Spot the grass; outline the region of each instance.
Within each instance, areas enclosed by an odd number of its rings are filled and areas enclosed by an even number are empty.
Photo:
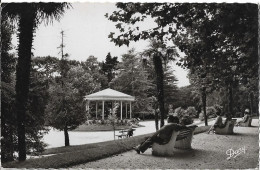
[[[89,125],[83,124],[81,125],[73,131],[86,131],[84,132],[91,131],[111,131],[113,130],[113,126],[111,125],[105,125],[107,124],[101,125],[93,124]],[[128,129],[131,127],[127,125],[117,125],[115,128],[117,130]],[[134,125],[132,125],[133,128],[137,128],[142,126],[140,125],[141,126]]]
[[[131,150],[135,146],[141,143],[146,137],[152,135],[150,134],[143,135],[127,138],[122,139],[103,142],[90,144],[81,145],[65,147],[51,148],[42,153],[45,155],[51,155],[51,156],[33,159],[29,159],[25,161],[21,162],[15,161],[7,163],[1,164],[5,168],[57,168],[67,168],[71,166],[86,163],[92,161],[98,160],[104,158],[121,153]],[[204,127],[200,127],[196,128],[194,134],[196,134],[207,131],[211,126]],[[51,154],[56,154],[52,156]]]
[[[66,168],[75,165],[85,163],[118,154],[130,150],[144,140],[144,138],[152,134],[150,134],[116,140],[91,144],[82,145],[66,147],[62,147],[50,149],[44,152],[43,154],[57,154],[51,156],[33,159],[29,159],[25,161],[21,162],[15,161],[3,164],[1,165],[5,168]]]

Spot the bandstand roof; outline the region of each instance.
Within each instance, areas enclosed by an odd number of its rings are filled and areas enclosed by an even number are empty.
[[[124,101],[134,101],[135,99],[135,97],[131,96],[115,90],[108,88],[106,89],[101,91],[85,96],[85,100],[95,101],[96,100],[109,101],[107,100]]]

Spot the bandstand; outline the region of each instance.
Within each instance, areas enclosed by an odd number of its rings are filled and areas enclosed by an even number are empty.
[[[123,115],[123,101],[125,104],[126,110],[126,114],[127,116],[127,111],[128,105],[129,103],[130,120],[132,117],[132,103],[135,99],[135,97],[123,93],[109,88],[106,89],[86,96],[85,97],[84,99],[87,101],[86,108],[87,112],[89,110],[90,102],[95,102],[96,104],[96,119],[98,115],[98,105],[101,101],[102,103],[102,118],[104,121],[105,103],[106,101],[110,101],[120,102],[120,109],[121,111],[120,118],[122,121]]]

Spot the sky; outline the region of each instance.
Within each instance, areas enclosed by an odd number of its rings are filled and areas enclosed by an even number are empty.
[[[121,60],[121,55],[127,53],[127,51],[134,47],[138,53],[145,49],[146,49],[149,43],[143,40],[136,42],[130,43],[129,47],[125,46],[118,47],[108,38],[109,32],[117,32],[115,27],[116,23],[110,21],[104,16],[106,13],[110,14],[117,9],[114,3],[72,3],[72,9],[67,10],[59,22],[55,21],[51,24],[46,25],[46,22],[39,25],[36,31],[33,46],[33,50],[34,56],[49,56],[61,57],[58,47],[61,43],[61,36],[60,32],[63,30],[65,34],[64,41],[65,47],[64,52],[69,54],[69,59],[75,60],[84,61],[91,55],[97,57],[99,61],[104,61],[107,54],[110,52],[112,56],[116,56]],[[187,71],[174,64],[173,65],[174,73],[178,80],[177,85],[180,87],[189,85],[189,81],[187,77]],[[140,24],[140,29],[146,29],[156,27],[155,23],[149,18],[148,21]],[[15,35],[13,37],[13,44],[17,46],[17,39]]]

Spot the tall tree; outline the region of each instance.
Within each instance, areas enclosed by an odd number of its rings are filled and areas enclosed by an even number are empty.
[[[14,144],[13,146],[15,132],[14,125],[13,121],[15,120],[15,115],[13,114],[14,104],[15,89],[14,88],[15,84],[14,83],[15,79],[14,78],[15,67],[16,61],[14,55],[9,52],[12,50],[11,40],[11,36],[13,32],[13,29],[6,17],[6,15],[2,15],[1,18],[1,45],[0,43],[1,49],[1,161],[4,162],[11,161],[15,158],[13,157],[14,149]]]
[[[227,77],[220,82],[225,82],[229,89],[230,98],[229,111],[232,115],[232,89],[234,84],[233,80],[237,78],[252,76],[256,69],[248,69],[250,73],[247,73],[247,68],[258,68],[257,61],[257,4],[218,4],[214,3],[210,4],[174,3],[117,3],[118,11],[114,11],[110,16],[106,15],[108,19],[114,22],[119,22],[116,26],[121,32],[117,35],[112,32],[109,36],[114,43],[120,46],[124,44],[128,45],[130,41],[137,41],[140,39],[148,39],[151,37],[161,40],[172,40],[186,55],[182,64],[188,68],[193,65],[198,66],[203,65],[201,61],[210,61],[205,63],[208,71],[217,73],[213,76],[216,78]],[[153,18],[158,27],[151,28],[146,30],[139,29],[139,25],[134,23],[142,21],[149,17]],[[238,69],[232,70],[234,64],[238,66]],[[228,69],[222,69],[227,66]],[[227,65],[222,64],[227,63]]]
[[[161,121],[160,125],[161,127],[164,126],[165,113],[164,92],[164,75],[163,62],[167,63],[168,60],[173,60],[175,56],[176,57],[178,56],[178,52],[177,54],[175,47],[167,47],[165,43],[154,39],[150,41],[150,48],[147,49],[142,52],[142,55],[152,57],[154,67],[156,75],[157,94],[156,96],[159,103],[159,107],[161,116]]]
[[[141,58],[135,53],[134,49],[132,49],[127,52],[129,53],[123,55],[122,58],[122,62],[118,64],[118,69],[119,71],[118,76],[111,81],[110,85],[112,88],[133,96],[135,96],[136,100],[136,101],[133,105],[133,112],[135,112],[148,111],[149,109],[148,104],[149,106],[149,101],[147,91],[154,87],[153,86],[152,82],[148,78],[148,74],[145,70],[142,65]]]
[[[118,62],[117,57],[112,57],[110,53],[111,52],[109,52],[106,57],[106,61],[102,63],[102,72],[106,75],[108,83],[112,81],[111,80],[115,77],[116,64],[117,66]],[[109,84],[105,85],[105,88],[109,87],[108,86],[108,85]]]
[[[92,75],[94,79],[95,83],[96,82],[95,84],[101,84],[102,89],[104,87],[106,87],[104,86],[108,84],[107,76],[102,73],[102,67],[103,63],[99,62],[98,62],[97,58],[93,56],[89,56],[86,61],[82,62],[81,64],[83,69],[87,71],[86,72]]]
[[[68,131],[76,128],[86,120],[85,105],[83,101],[85,93],[86,95],[93,91],[98,86],[94,82],[92,76],[88,73],[86,73],[84,69],[80,66],[75,66],[77,67],[72,66],[68,71],[65,79],[63,80],[61,76],[57,77],[55,82],[51,83],[49,90],[50,96],[48,104],[45,111],[46,115],[47,124],[59,130],[64,131],[65,141],[65,146],[69,146],[70,142],[69,141],[69,136]],[[63,85],[61,82],[63,81]]]
[[[1,4],[5,6],[1,12],[5,14],[13,20],[17,19],[18,23],[18,37],[19,41],[18,48],[18,61],[16,69],[16,84],[15,88],[16,92],[16,97],[15,101],[16,105],[17,121],[18,140],[19,156],[19,161],[22,161],[26,159],[25,124],[25,118],[26,106],[28,98],[30,79],[31,57],[32,45],[34,34],[37,27],[43,20],[48,22],[54,19],[58,19],[59,20],[62,15],[69,6],[67,3],[9,3],[7,4]]]

